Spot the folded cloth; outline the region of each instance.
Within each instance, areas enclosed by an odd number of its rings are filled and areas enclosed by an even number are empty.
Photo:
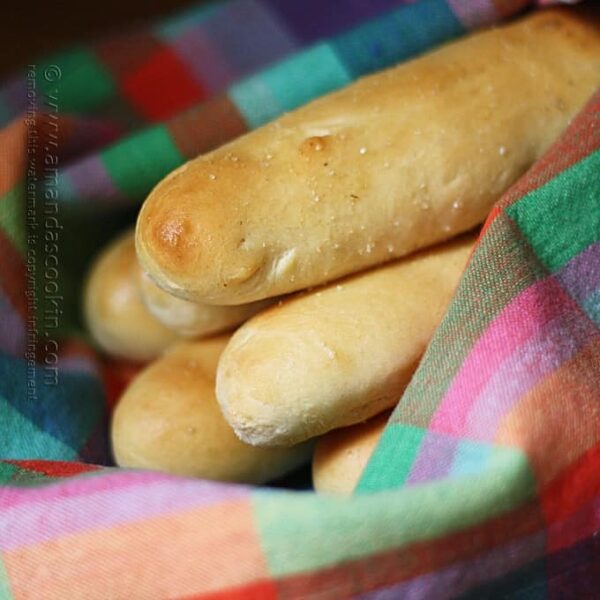
[[[60,197],[61,222],[53,213],[29,211],[29,186],[35,179],[25,137],[39,128],[47,140],[60,128],[60,159],[66,161],[65,172],[81,163],[81,153],[114,138],[113,120],[96,105],[93,119],[68,114],[49,121],[40,114],[34,123],[13,122],[1,133],[0,208],[0,343],[5,351],[0,360],[0,487],[0,597],[87,598],[239,597],[416,598],[543,596],[585,598],[597,593],[600,483],[600,179],[600,91],[550,151],[502,198],[488,219],[453,302],[415,376],[390,421],[353,497],[336,499],[305,492],[212,483],[152,473],[102,467],[77,461],[107,463],[105,389],[118,389],[135,371],[135,366],[102,362],[83,340],[68,291],[78,294],[76,256],[85,243],[93,250],[100,237],[92,235],[101,218],[114,222],[116,195],[103,204],[71,187],[71,196]],[[450,2],[446,12],[464,27],[483,23],[494,11],[492,2]],[[125,180],[153,170],[130,167],[153,146],[134,136],[119,168]],[[391,11],[411,17],[408,21],[389,19],[389,40],[419,17],[422,7],[443,5],[425,0]],[[276,98],[276,66],[253,77]],[[121,189],[124,204],[136,203],[147,190]],[[52,236],[40,247],[38,238],[45,229],[69,238],[59,247]],[[224,11],[258,2],[233,2],[210,10]],[[51,177],[37,192],[59,188]],[[371,68],[351,70],[342,59],[350,79]],[[357,43],[355,61],[366,55],[366,47]],[[315,82],[327,63],[313,65]],[[420,20],[407,30],[419,32]],[[285,71],[293,57],[278,65]],[[173,39],[183,33],[172,26]]]

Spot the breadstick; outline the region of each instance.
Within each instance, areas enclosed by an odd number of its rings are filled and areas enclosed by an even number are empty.
[[[334,429],[360,422],[394,405],[408,382],[455,289],[473,243],[472,235],[458,240],[294,298],[266,310],[249,320],[235,333],[220,359],[217,375],[217,397],[225,417],[242,440],[253,445],[291,445]]]
[[[138,268],[133,235],[131,231],[120,236],[109,244],[100,254],[91,267],[84,291],[84,314],[88,329],[95,343],[103,350],[114,357],[144,362],[158,356],[165,348],[178,339],[178,335],[158,321],[146,308],[142,302],[135,280],[135,272]]]
[[[229,338],[221,337],[192,342],[181,342],[167,351],[165,355],[146,368],[131,384],[117,405],[112,421],[112,445],[117,464],[124,467],[156,469],[181,475],[258,484],[277,477],[293,469],[309,459],[312,447],[309,443],[290,448],[255,448],[240,442],[221,415],[214,393],[214,381],[218,358]]]
[[[138,217],[136,245],[143,266],[160,286],[184,298],[218,304],[241,304],[309,287],[376,265],[454,236],[482,222],[497,198],[541,156],[600,84],[600,30],[597,19],[570,7],[537,12],[509,25],[474,34],[407,63],[363,79],[342,90],[315,101],[212,152],[192,160],[165,178],[149,195]]]

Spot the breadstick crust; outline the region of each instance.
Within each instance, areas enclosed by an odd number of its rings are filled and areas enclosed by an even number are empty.
[[[139,374],[122,396],[114,412],[111,431],[113,452],[118,466],[158,470],[180,475],[218,480],[258,484],[277,478],[310,459],[313,445],[307,444],[291,448],[257,448],[241,443],[221,415],[214,393],[215,375],[218,359],[228,340],[227,335],[217,338],[177,344]]]
[[[309,287],[402,256],[454,236],[482,222],[497,198],[541,156],[600,84],[600,37],[597,14],[567,8],[538,11],[512,24],[474,34],[410,62],[362,79],[342,90],[319,99],[177,169],[156,186],[143,205],[137,224],[137,252],[144,268],[160,287],[184,298],[216,304],[241,304]]]
[[[128,231],[107,245],[93,263],[84,287],[84,315],[88,330],[94,342],[104,351],[114,357],[143,362],[153,359],[179,338],[175,332],[166,327],[151,314],[142,302],[135,280],[135,273],[138,268],[133,231]]]
[[[225,417],[242,441],[259,446],[292,445],[334,429],[363,421],[394,405],[398,401],[453,294],[474,242],[473,235],[468,235],[433,249],[290,299],[261,313],[248,321],[233,335],[219,362],[216,390],[218,400]]]
[[[332,431],[323,436],[317,443],[313,457],[312,468],[313,485],[316,492],[322,493],[350,495],[355,489],[360,477],[379,441],[390,415],[389,410],[363,423]]]
[[[159,321],[185,338],[193,338],[206,337],[232,329],[271,304],[272,300],[265,300],[252,303],[232,306],[223,306],[194,302],[177,297],[157,286],[155,282],[138,266],[136,277],[142,300],[150,313]]]

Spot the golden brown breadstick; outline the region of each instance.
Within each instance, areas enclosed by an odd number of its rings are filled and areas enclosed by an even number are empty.
[[[301,108],[214,151],[190,161],[160,182],[145,202],[138,218],[136,244],[141,263],[160,286],[184,298],[219,304],[241,304],[316,285],[445,240],[482,222],[496,199],[544,153],[600,83],[600,30],[596,21],[572,8],[540,11],[508,25],[472,35],[405,64],[371,76]]]
[[[112,444],[116,461],[120,466],[161,470],[177,474],[212,479],[251,483],[261,483],[282,475],[309,459],[312,448],[311,444],[304,444],[296,447],[263,449],[246,445],[237,438],[222,416],[215,398],[214,381],[218,357],[229,338],[220,337],[192,342],[183,342],[176,345],[144,370],[130,385],[117,405],[112,421]]]
[[[243,441],[256,445],[291,445],[334,429],[363,421],[395,404],[409,380],[454,291],[473,244],[472,235],[457,240],[286,301],[262,312],[245,323],[232,337],[220,360],[217,375],[217,397],[225,417]]]
[[[84,314],[88,329],[95,343],[106,352],[112,356],[138,361],[147,361],[157,356],[169,345],[178,339],[178,335],[158,321],[147,309],[142,302],[136,283],[135,273],[138,268],[133,235],[130,230],[113,241],[100,253],[91,267],[84,291]]]

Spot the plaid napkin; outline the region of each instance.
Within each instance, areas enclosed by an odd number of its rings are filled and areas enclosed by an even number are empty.
[[[353,78],[408,57],[471,29],[514,13],[527,3],[424,0],[404,6],[399,2],[276,2],[245,1],[212,4],[154,27],[53,57],[2,88],[0,114],[11,120],[0,134],[0,349],[0,534],[0,598],[267,598],[284,597],[363,598],[530,597],[593,597],[598,588],[600,472],[600,201],[600,92],[543,159],[504,196],[489,218],[455,298],[418,371],[392,417],[353,498],[341,499],[294,491],[220,484],[107,467],[107,406],[138,367],[99,358],[88,345],[78,314],[81,274],[100,244],[131,218],[149,188],[174,166]],[[33,86],[38,100],[56,104],[30,116],[26,99]]]

